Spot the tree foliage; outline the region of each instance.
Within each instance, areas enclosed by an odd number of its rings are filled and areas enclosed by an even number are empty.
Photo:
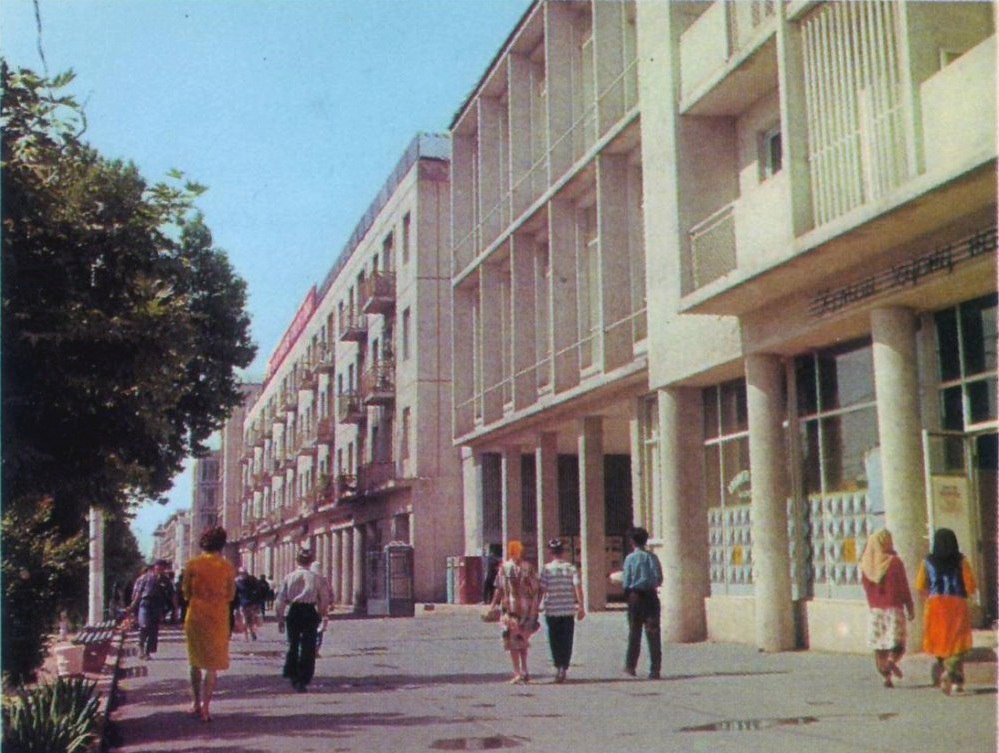
[[[193,203],[205,189],[174,170],[166,181],[149,185],[133,164],[106,159],[83,140],[84,112],[65,89],[74,78],[71,72],[50,80],[0,60],[2,83],[2,186],[2,459],[4,608],[3,613],[3,661],[5,676],[23,678],[32,675],[59,608],[78,608],[86,581],[84,530],[87,510],[94,504],[106,511],[110,531],[119,531],[109,550],[122,578],[129,577],[139,556],[134,539],[123,535],[131,508],[143,500],[162,498],[187,456],[204,453],[206,441],[241,400],[235,369],[249,365],[256,351],[249,337],[245,282],[236,275]]]
[[[70,530],[81,526],[86,508],[93,503],[120,512],[137,498],[156,498],[168,490],[185,457],[205,451],[204,442],[241,400],[234,368],[247,366],[256,351],[249,338],[245,283],[235,274],[224,253],[213,247],[211,234],[192,202],[204,189],[173,172],[171,181],[149,185],[132,164],[108,160],[81,140],[83,113],[72,97],[59,92],[73,79],[70,73],[49,81],[26,70],[12,70],[3,62],[2,168],[3,264],[3,499],[30,504],[45,494],[53,498],[59,523]]]

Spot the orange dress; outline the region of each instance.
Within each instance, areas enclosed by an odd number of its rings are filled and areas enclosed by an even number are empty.
[[[938,658],[946,658],[962,654],[972,648],[972,636],[967,598],[958,595],[930,594],[925,602],[923,651]],[[970,596],[976,589],[977,585],[967,558],[962,558],[962,575],[965,591]],[[930,593],[930,585],[925,564],[921,562],[915,584],[918,591],[925,595]]]
[[[230,605],[235,593],[235,569],[231,563],[218,554],[206,553],[191,559],[184,568],[182,590],[188,605],[184,627],[190,666],[210,670],[224,670],[229,668],[229,643],[230,639],[229,620]]]

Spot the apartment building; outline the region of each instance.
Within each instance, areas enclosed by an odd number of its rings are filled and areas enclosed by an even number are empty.
[[[241,560],[253,572],[279,579],[292,569],[297,548],[312,547],[340,602],[363,612],[384,586],[380,555],[389,542],[413,546],[413,599],[420,601],[445,601],[447,557],[462,552],[461,479],[459,451],[451,445],[451,324],[449,258],[449,142],[446,136],[418,134],[363,217],[324,281],[309,290],[296,316],[270,360],[265,383],[244,419],[242,525],[238,539]]]
[[[262,384],[249,382],[238,386],[243,400],[234,409],[220,431],[220,489],[221,497],[220,506],[221,516],[219,522],[226,530],[229,536],[225,554],[235,565],[239,564],[239,547],[237,539],[242,526],[241,514],[243,498],[243,470],[242,466],[245,417],[248,409],[256,402],[262,388]]]
[[[635,516],[633,488],[642,483],[634,458],[639,451],[635,409],[648,388],[648,368],[643,211],[642,138],[639,114],[636,12],[634,2],[541,2],[530,7],[452,123],[452,279],[454,302],[454,439],[463,449],[466,553],[479,553],[492,544],[521,538],[532,556],[546,553],[538,543],[565,536],[582,568],[589,608],[601,608],[609,597],[607,572],[620,568],[623,535]]]
[[[996,56],[993,8],[988,2],[854,2],[734,2],[638,4],[647,255],[650,284],[650,394],[638,433],[659,455],[655,528],[668,574],[663,596],[670,639],[750,640],[769,651],[797,646],[864,651],[866,609],[857,564],[868,534],[886,525],[913,579],[933,527],[951,526],[971,559],[982,587],[978,620],[996,620],[996,591]]]
[[[864,652],[866,610],[857,565],[868,534],[887,525],[913,578],[933,527],[953,527],[980,576],[979,623],[996,619],[996,51],[992,3],[883,1],[537,2],[527,11],[452,124],[455,442],[463,447],[466,553],[519,536],[536,546],[555,535],[577,536],[590,608],[604,603],[615,534],[632,521],[648,527],[667,576],[662,591],[664,638],[669,641],[732,640],[775,651],[797,646]]]
[[[222,506],[223,494],[222,480],[223,470],[223,453],[219,450],[211,450],[205,456],[193,459],[192,466],[193,487],[192,492],[192,502],[190,512],[189,551],[196,555],[201,552],[199,542],[202,532],[210,527],[222,524],[223,512]]]
[[[172,515],[155,529],[153,536],[153,545],[151,561],[163,559],[169,561],[174,570],[179,572],[191,557],[190,536],[190,515],[188,510],[181,510]]]

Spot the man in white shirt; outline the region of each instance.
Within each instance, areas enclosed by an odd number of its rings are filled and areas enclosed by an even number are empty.
[[[321,621],[326,617],[330,602],[330,588],[325,578],[309,569],[315,558],[311,550],[301,549],[296,557],[297,567],[284,580],[278,592],[275,603],[279,632],[284,632],[287,623],[288,649],[283,674],[297,691],[304,692],[312,679],[315,667],[316,631]]]

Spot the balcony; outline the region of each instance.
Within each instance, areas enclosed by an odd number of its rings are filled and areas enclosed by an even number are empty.
[[[358,479],[358,487],[361,492],[371,493],[391,485],[397,480],[398,476],[395,462],[390,461],[375,461],[364,464],[359,468]]]
[[[360,424],[364,422],[366,418],[366,410],[359,394],[355,392],[345,392],[338,395],[337,399],[338,415],[338,422],[346,424]]]
[[[298,398],[297,390],[290,389],[283,392],[281,400],[283,408],[289,412],[297,410]]]
[[[334,372],[334,360],[332,348],[328,348],[324,344],[317,355],[314,367],[315,374],[328,374]]]
[[[358,491],[358,480],[357,475],[341,473],[336,476],[335,481],[335,492],[337,500],[347,499],[356,496]]]
[[[361,375],[361,394],[365,406],[384,406],[391,405],[394,401],[394,393],[395,361],[391,354],[375,360],[370,368],[366,369]]]
[[[340,317],[339,326],[339,337],[342,342],[364,342],[367,336],[367,315],[364,313],[347,312]]]
[[[316,442],[323,444],[332,444],[335,438],[334,423],[331,418],[324,418],[317,421],[316,436]]]
[[[362,311],[366,314],[387,314],[393,312],[395,305],[396,280],[394,272],[386,271],[375,271],[364,281],[360,288],[360,296]]]

